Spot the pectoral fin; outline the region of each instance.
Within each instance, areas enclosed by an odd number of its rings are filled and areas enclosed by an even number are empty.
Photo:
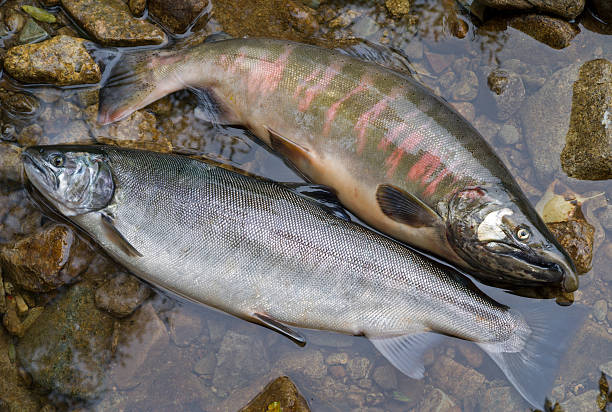
[[[287,337],[299,345],[303,347],[306,343],[305,338],[295,331],[283,324],[271,318],[266,315],[260,313],[256,313],[252,315],[255,318],[265,326]]]
[[[350,217],[344,208],[341,204],[332,188],[322,185],[303,183],[285,183],[284,186],[288,187],[295,193],[303,197],[314,201],[327,211],[335,216],[347,221],[351,221]]]
[[[273,150],[291,162],[294,166],[300,170],[311,163],[312,152],[307,148],[302,146],[288,138],[281,135],[267,126],[266,128],[269,133],[270,145]]]
[[[115,226],[114,221],[112,217],[105,213],[101,213],[101,222],[107,236],[109,240],[113,243],[129,256],[134,257],[141,257],[144,256],[133,247],[129,242],[119,231]]]
[[[440,334],[429,332],[392,337],[370,338],[370,340],[373,344],[389,362],[403,373],[412,378],[417,379],[423,378],[424,372],[423,355],[429,348],[435,345],[443,338]]]
[[[378,186],[376,193],[376,198],[379,205],[384,214],[395,221],[415,227],[434,226],[441,218],[439,215],[420,200],[409,193],[401,189],[391,185],[384,184]]]

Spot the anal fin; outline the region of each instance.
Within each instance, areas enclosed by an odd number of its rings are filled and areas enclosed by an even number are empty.
[[[338,199],[333,189],[327,186],[323,185],[304,183],[286,183],[283,185],[290,189],[295,193],[309,200],[314,201],[327,211],[335,216],[347,221],[351,221],[350,217]]]
[[[423,332],[414,334],[389,337],[369,338],[373,344],[389,362],[403,373],[408,376],[415,379],[421,379],[424,375],[423,355],[430,347],[434,346],[442,339],[442,335],[431,332]]]
[[[306,343],[305,338],[298,333],[287,326],[273,319],[266,315],[259,313],[254,313],[253,316],[255,318],[265,326],[287,337],[299,345],[303,347]]]
[[[198,103],[194,113],[196,118],[218,125],[235,125],[240,123],[236,116],[233,113],[215,94],[212,90],[201,88],[189,87],[189,90],[196,96]]]
[[[136,249],[129,242],[119,231],[115,226],[114,221],[112,217],[105,213],[101,213],[101,222],[104,229],[109,240],[113,243],[129,256],[134,257],[142,257],[143,255]]]
[[[407,192],[395,186],[386,184],[378,185],[376,193],[376,199],[383,213],[393,220],[414,227],[434,226],[441,218],[437,213],[419,199]]]
[[[297,168],[301,170],[310,164],[312,155],[311,151],[288,138],[283,136],[272,129],[268,127],[265,127],[269,134],[270,144],[271,149],[278,153],[289,161]]]

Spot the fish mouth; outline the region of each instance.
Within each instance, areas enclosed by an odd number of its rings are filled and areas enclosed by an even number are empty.
[[[58,183],[54,175],[43,163],[39,161],[38,157],[30,152],[30,149],[27,149],[22,152],[22,160],[24,164],[24,170],[27,177],[37,188],[41,183],[47,191],[52,188],[57,188]],[[38,173],[34,174],[31,168],[35,169]]]

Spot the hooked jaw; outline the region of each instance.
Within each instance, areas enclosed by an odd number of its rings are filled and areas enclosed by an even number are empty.
[[[576,267],[570,258],[563,253],[561,253],[561,257],[559,257],[558,253],[549,253],[547,257],[553,262],[551,270],[558,271],[562,278],[561,285],[565,292],[573,292],[577,290],[579,285],[579,281]]]

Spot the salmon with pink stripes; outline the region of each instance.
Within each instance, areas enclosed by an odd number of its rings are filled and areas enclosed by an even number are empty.
[[[310,181],[331,187],[345,207],[371,226],[398,240],[435,255],[487,283],[511,289],[544,286],[573,292],[579,285],[574,264],[546,227],[508,171],[479,133],[445,102],[411,78],[372,62],[366,62],[335,51],[288,41],[252,38],[220,40],[172,49],[125,54],[113,69],[108,83],[101,90],[98,122],[106,124],[121,119],[172,92],[186,88],[196,91],[210,122],[244,126],[287,160]]]

